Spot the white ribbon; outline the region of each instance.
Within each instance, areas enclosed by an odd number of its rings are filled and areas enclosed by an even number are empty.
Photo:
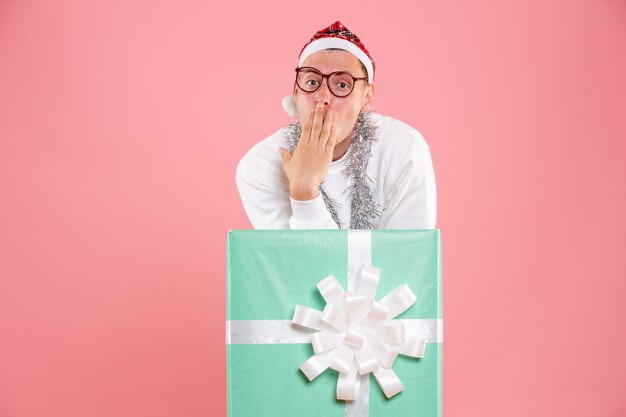
[[[226,344],[311,344],[311,334],[316,331],[293,325],[291,319],[285,320],[232,320],[226,321]],[[423,339],[428,343],[443,343],[443,319],[404,319],[405,329],[405,334],[410,334],[418,338]]]
[[[309,380],[313,380],[329,367],[340,373],[337,385],[337,400],[354,401],[358,395],[362,376],[372,373],[386,396],[390,398],[402,391],[404,386],[391,368],[398,354],[419,358],[423,357],[426,341],[407,331],[404,320],[392,320],[406,310],[416,301],[416,296],[408,286],[404,284],[396,288],[377,302],[375,298],[380,278],[380,269],[372,266],[363,265],[358,276],[355,292],[345,292],[341,285],[334,276],[330,275],[318,283],[317,287],[327,304],[324,309],[320,311],[299,305],[296,306],[292,322],[296,325],[317,331],[310,336],[315,354],[299,367]]]

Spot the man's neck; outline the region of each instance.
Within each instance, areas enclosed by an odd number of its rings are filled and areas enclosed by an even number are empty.
[[[333,152],[333,156],[332,160],[333,162],[338,160],[342,158],[348,150],[350,145],[351,139],[351,137],[348,137],[339,143],[335,145]]]

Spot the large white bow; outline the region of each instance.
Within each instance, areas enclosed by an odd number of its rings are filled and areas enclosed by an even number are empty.
[[[318,283],[317,287],[327,304],[322,311],[299,305],[296,305],[292,323],[319,331],[311,335],[311,341],[315,354],[299,367],[309,380],[313,380],[329,367],[340,373],[337,385],[337,400],[356,400],[360,386],[360,375],[372,373],[386,396],[390,398],[403,390],[403,386],[399,378],[391,368],[398,354],[422,358],[425,350],[425,341],[407,334],[403,320],[392,320],[397,316],[409,308],[416,300],[416,296],[406,284],[397,287],[379,301],[375,300],[380,277],[380,269],[372,266],[363,266],[357,279],[356,291],[346,293],[335,277],[330,275]]]

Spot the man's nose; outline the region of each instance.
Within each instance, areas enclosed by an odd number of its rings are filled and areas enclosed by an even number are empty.
[[[324,78],[320,87],[316,92],[317,93],[316,98],[316,102],[320,102],[324,104],[325,105],[330,105],[332,94],[330,91],[328,84],[328,79]]]

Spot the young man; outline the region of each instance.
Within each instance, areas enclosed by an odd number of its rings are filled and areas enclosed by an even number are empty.
[[[373,82],[375,65],[369,53],[358,37],[337,21],[327,28],[317,32],[300,53],[293,94],[283,99],[283,109],[300,120],[283,128],[257,144],[243,157],[237,168],[236,181],[245,210],[255,229],[332,229],[341,228],[364,229],[434,229],[436,219],[436,194],[434,174],[428,145],[418,131],[399,121],[373,112],[374,87]]]

